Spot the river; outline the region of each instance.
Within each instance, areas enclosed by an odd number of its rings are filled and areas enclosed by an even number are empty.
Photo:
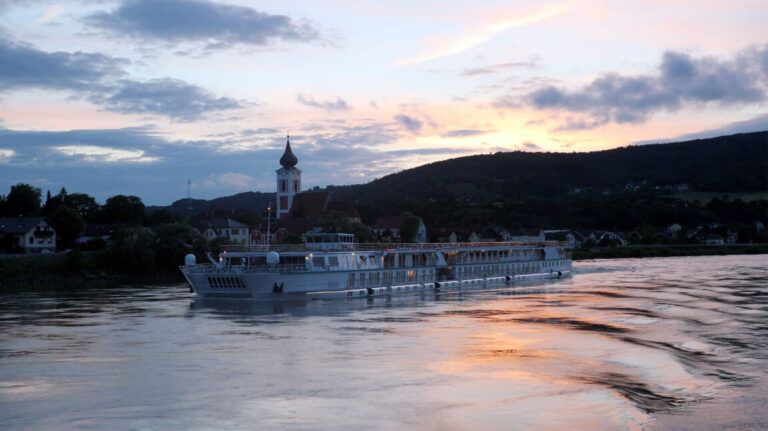
[[[299,302],[211,302],[195,300],[183,284],[0,293],[0,429],[113,429],[443,429],[607,429],[767,429],[768,421],[768,255],[575,261],[575,276],[554,282],[407,297]]]

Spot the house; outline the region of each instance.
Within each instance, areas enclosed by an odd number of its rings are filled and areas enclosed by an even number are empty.
[[[392,241],[401,239],[399,233],[402,222],[402,218],[399,216],[386,216],[377,218],[372,228],[373,232],[377,234],[383,241]],[[416,233],[414,234],[413,241],[419,243],[427,242],[427,230],[423,221],[419,216],[419,224]]]
[[[250,244],[249,226],[228,217],[226,218],[220,218],[212,220],[206,223],[207,225],[203,231],[203,236],[209,241],[219,238],[224,239],[234,244],[240,244],[245,245]]]
[[[610,246],[614,247],[619,246],[626,246],[629,242],[620,235],[614,232],[608,231],[601,231],[597,242],[599,246]]]
[[[398,216],[387,216],[383,217],[380,217],[376,219],[372,227],[373,232],[383,239],[388,238],[391,240],[395,240],[399,238],[399,230],[402,222],[402,218]]]
[[[28,254],[33,253],[52,252],[56,250],[57,241],[56,238],[56,230],[45,217],[8,217],[6,218],[0,218],[0,251],[7,253],[23,253]]]
[[[277,243],[276,236],[276,232],[277,226],[270,226],[269,228],[260,226],[260,227],[250,229],[250,245],[255,246],[273,244]]]
[[[518,242],[541,242],[545,241],[545,234],[543,230],[539,229],[519,229],[510,231],[510,240]]]
[[[455,229],[443,228],[435,229],[428,229],[428,239],[430,242],[449,243],[454,243],[459,242],[460,239],[459,235]]]
[[[675,223],[667,227],[667,231],[670,233],[675,234],[679,233],[682,229],[682,226],[679,224]]]

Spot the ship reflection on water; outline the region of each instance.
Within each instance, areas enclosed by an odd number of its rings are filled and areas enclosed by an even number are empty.
[[[577,262],[575,277],[551,283],[506,288],[342,301],[254,302],[194,300],[184,293],[184,287],[131,287],[53,295],[34,293],[6,295],[0,305],[0,426],[26,428],[56,427],[271,429],[353,428],[546,429],[760,429],[768,426],[765,370],[768,366],[768,271],[765,256],[713,257]],[[47,415],[35,414],[44,407]]]

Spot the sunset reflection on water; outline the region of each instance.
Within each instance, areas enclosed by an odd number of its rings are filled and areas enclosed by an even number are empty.
[[[765,373],[768,366],[768,299],[766,256],[642,259],[577,262],[575,277],[550,283],[368,300],[251,303],[190,300],[184,286],[141,286],[62,293],[27,292],[5,295],[0,305],[0,425],[4,428],[167,428],[204,429],[356,429],[360,426],[377,429],[761,429],[768,425],[764,408],[768,402]]]

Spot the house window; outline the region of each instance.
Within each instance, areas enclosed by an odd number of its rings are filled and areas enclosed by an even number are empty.
[[[238,229],[232,229],[231,232],[232,235],[238,235],[239,233]]]
[[[29,239],[29,243],[32,244],[34,243],[34,241],[33,237],[30,236]]]
[[[293,191],[298,192],[299,190],[299,181],[300,180],[296,179],[293,181],[294,187]]]
[[[280,192],[286,192],[286,180],[281,180],[280,183]]]

